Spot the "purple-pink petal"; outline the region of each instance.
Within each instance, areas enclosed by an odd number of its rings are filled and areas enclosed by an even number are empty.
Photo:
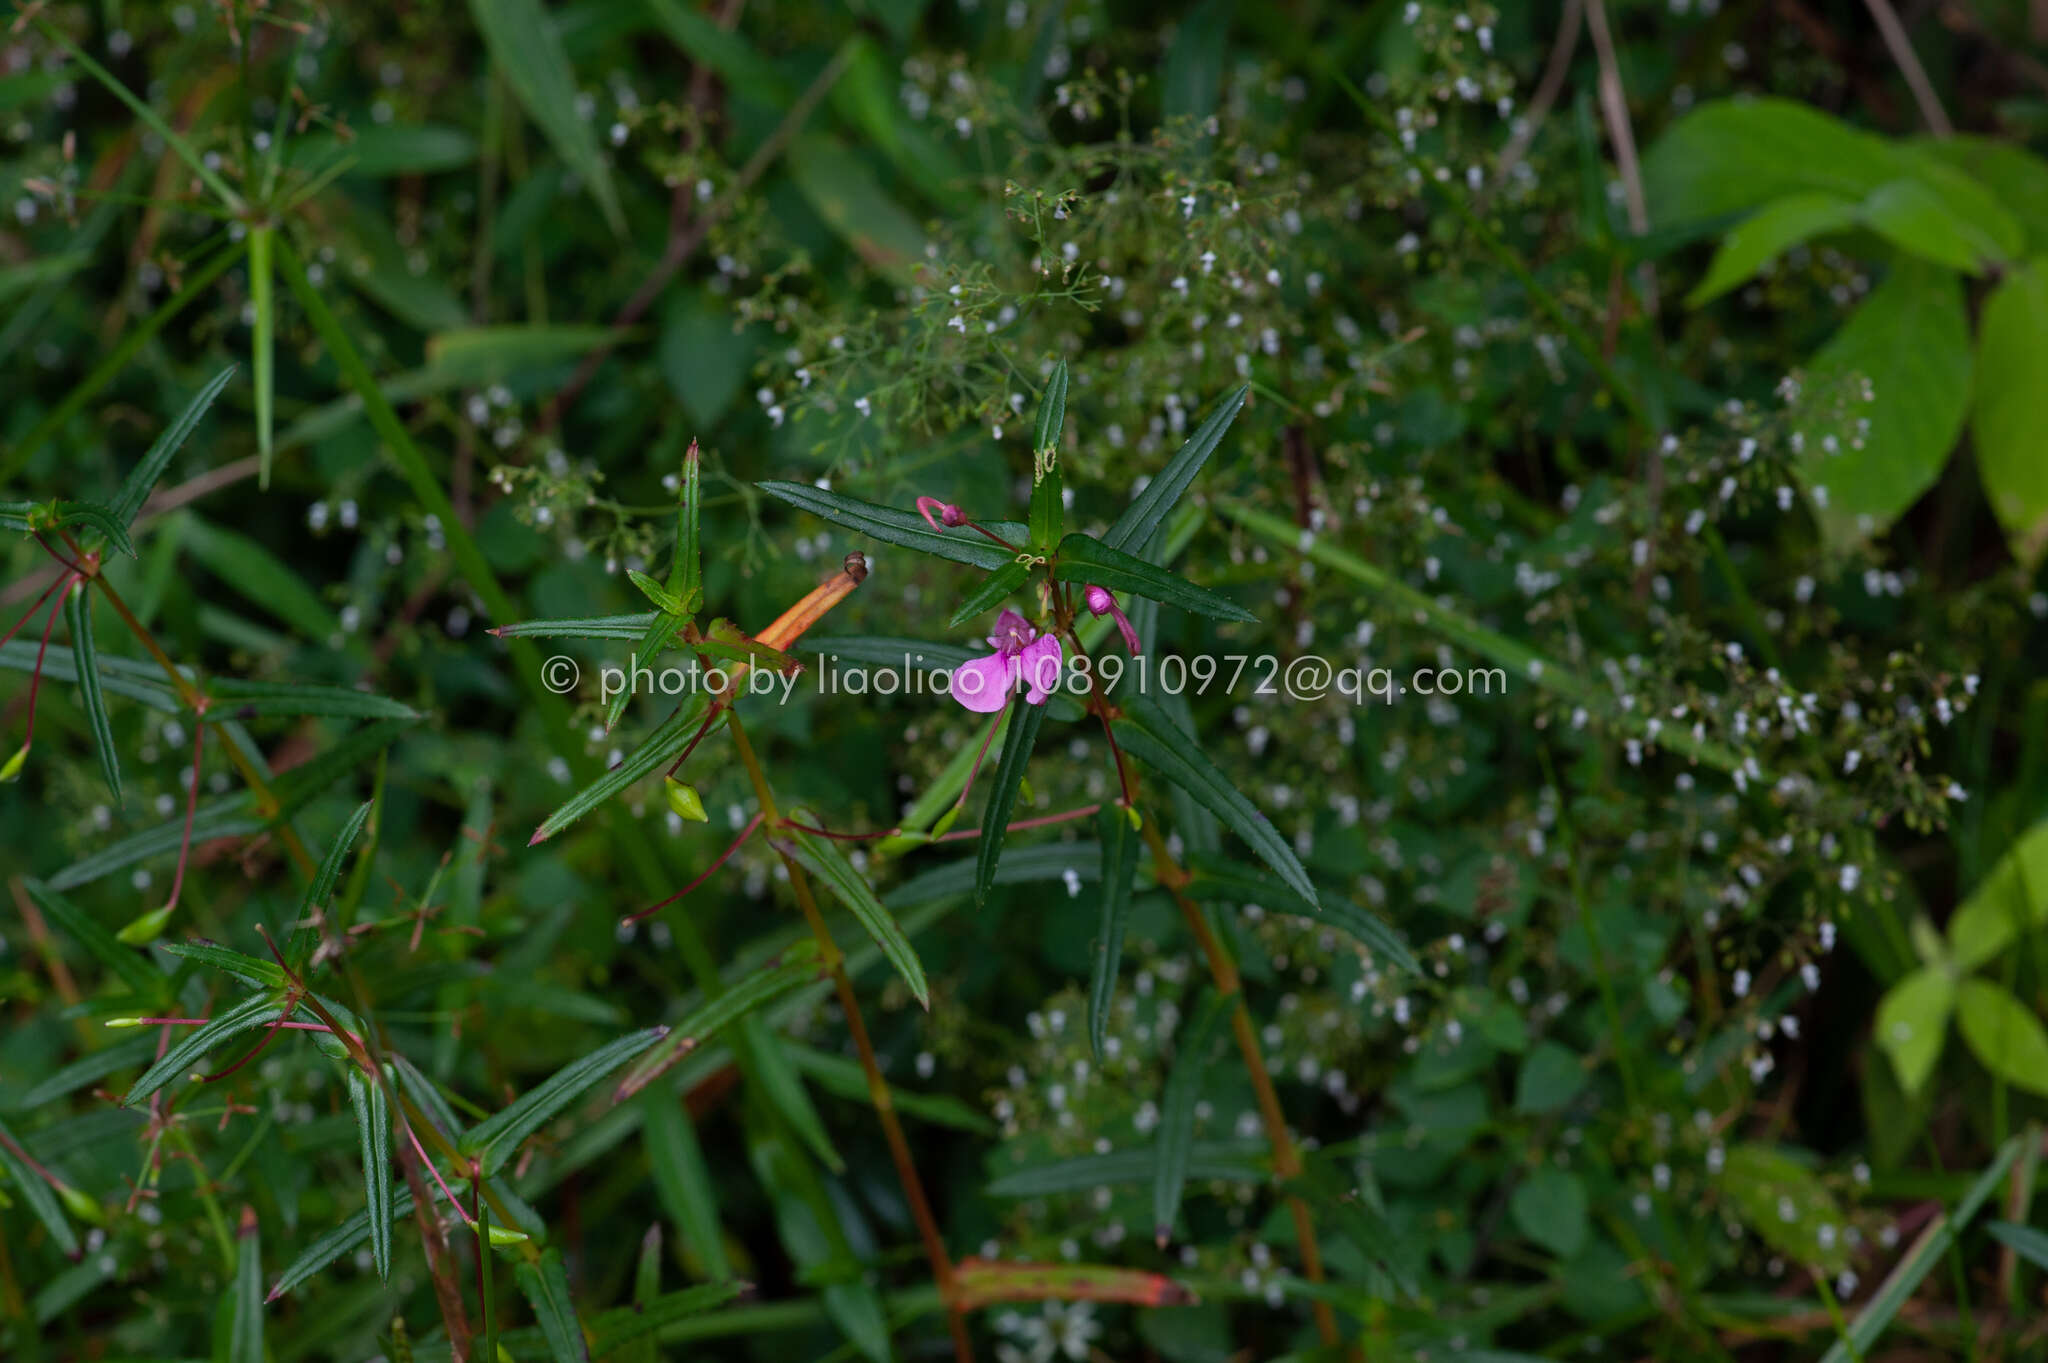
[[[972,659],[955,669],[950,680],[950,693],[965,708],[976,713],[992,713],[1005,707],[1016,683],[1018,663],[1016,656],[997,652]]]
[[[1018,665],[1027,687],[1026,700],[1033,705],[1043,704],[1052,690],[1058,686],[1064,658],[1062,646],[1055,635],[1047,634],[1026,645],[1018,656]]]

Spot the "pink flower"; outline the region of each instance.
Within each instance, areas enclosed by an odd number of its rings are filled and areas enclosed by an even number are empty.
[[[1065,657],[1057,636],[1040,634],[1016,611],[1003,610],[988,641],[994,652],[964,663],[952,673],[950,688],[952,696],[969,711],[991,714],[1007,705],[1020,680],[1026,684],[1026,702],[1036,705],[1044,703],[1057,680]]]
[[[1140,653],[1140,643],[1134,628],[1120,607],[1113,593],[1100,585],[1090,585],[1085,592],[1084,600],[1091,613],[1099,617],[1106,614],[1113,616],[1125,642],[1129,653],[1134,656]]]
[[[965,524],[968,518],[959,506],[942,502],[934,497],[921,496],[916,499],[916,508],[932,527],[936,531]]]

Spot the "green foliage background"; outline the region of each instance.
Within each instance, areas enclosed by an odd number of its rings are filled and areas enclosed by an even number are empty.
[[[0,501],[6,785],[0,808],[0,1354],[26,1359],[1161,1358],[1971,1357],[2038,1354],[2048,1234],[2031,1227],[2048,1075],[2048,588],[2048,161],[2038,5],[1570,0],[1564,4],[713,3],[108,4],[20,6],[0,42]],[[1123,679],[988,723],[941,696],[855,690],[848,668],[962,662],[1006,604]],[[688,659],[773,667],[807,665],[773,698],[607,701],[602,668]],[[1119,631],[1081,605],[1085,584],[1115,585],[1158,687],[1141,696]],[[1287,694],[1314,658],[1406,692]],[[770,625],[860,552],[866,574],[813,619]],[[916,518],[919,497],[959,506],[1008,547]]]

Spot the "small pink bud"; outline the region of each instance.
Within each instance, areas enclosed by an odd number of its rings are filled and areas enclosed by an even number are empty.
[[[1116,609],[1117,605],[1114,595],[1109,590],[1098,585],[1092,585],[1087,588],[1085,595],[1085,602],[1091,613],[1099,617],[1107,614]]]
[[[1084,601],[1088,610],[1095,616],[1109,615],[1113,617],[1131,655],[1135,656],[1140,653],[1140,643],[1135,630],[1111,591],[1099,585],[1089,585],[1084,594]]]
[[[916,499],[917,510],[936,531],[944,527],[957,527],[967,522],[966,514],[956,505],[949,504],[928,496],[921,496]]]

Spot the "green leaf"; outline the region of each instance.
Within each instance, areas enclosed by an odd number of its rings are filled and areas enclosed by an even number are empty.
[[[695,612],[703,605],[702,559],[700,533],[702,497],[701,456],[697,442],[693,440],[688,447],[682,466],[677,525],[677,542],[667,587],[680,602],[684,614]]]
[[[1930,965],[1910,973],[1884,995],[1875,1014],[1874,1033],[1878,1044],[1890,1058],[1902,1089],[1909,1098],[1920,1092],[1939,1057],[1945,1037],[1948,1019],[1955,1001],[1955,985],[1949,970],[1941,965]]]
[[[500,382],[513,375],[577,361],[589,353],[609,348],[630,337],[633,333],[598,324],[567,325],[516,324],[473,328],[437,333],[428,339],[426,350],[427,368],[439,377],[473,385]],[[473,4],[495,3],[499,0],[472,0]]]
[[[261,1274],[261,1239],[254,1209],[244,1205],[237,1241],[235,1274],[232,1292],[232,1312],[226,1363],[266,1363],[263,1320],[264,1298]]]
[[[994,877],[995,885],[1062,881],[1070,874],[1083,881],[1093,880],[1098,874],[1099,845],[1090,843],[1052,843],[1012,850],[1005,855]],[[890,890],[882,901],[893,909],[906,909],[976,892],[978,857],[966,857],[928,869],[912,876]]]
[[[759,490],[847,529],[857,531],[884,542],[986,570],[994,570],[1015,559],[1015,553],[964,527],[944,533],[932,530],[921,515],[871,503],[807,485],[776,481],[757,482]],[[1012,522],[984,523],[992,533],[1015,545],[1028,539],[1028,528]]]
[[[122,484],[111,504],[112,513],[124,525],[132,523],[177,452],[236,372],[235,365],[229,365],[205,384],[172,422],[166,426]]]
[[[2048,1271],[2048,1233],[2029,1227],[1995,1220],[1984,1227],[1991,1235],[2033,1265]]]
[[[475,137],[462,128],[444,124],[370,124],[353,127],[345,140],[332,133],[311,132],[293,138],[288,161],[315,174],[345,159],[349,162],[343,176],[366,179],[443,173],[475,164],[480,150]]]
[[[267,548],[246,535],[194,518],[186,524],[181,544],[223,584],[318,644],[343,635],[340,620],[302,576]]]
[[[800,1076],[765,1023],[758,1010],[739,1018],[740,1046],[745,1052],[749,1078],[764,1099],[828,1170],[836,1174],[845,1173],[846,1162],[834,1146],[821,1117]]]
[[[628,569],[628,578],[656,608],[658,612],[680,618],[690,614],[682,602],[661,583],[642,571],[635,569]]]
[[[146,1065],[154,1060],[157,1043],[155,1035],[141,1035],[84,1056],[52,1074],[21,1095],[18,1105],[21,1110],[28,1111],[65,1096],[123,1069]]]
[[[1238,1001],[1236,994],[1222,995],[1212,989],[1206,992],[1187,1030],[1178,1039],[1175,1059],[1162,1095],[1161,1116],[1155,1139],[1156,1163],[1153,1181],[1154,1238],[1162,1247],[1172,1235],[1187,1179],[1193,1141],[1195,1109],[1204,1087],[1212,1039]]]
[[[1854,227],[1859,219],[1856,201],[1834,194],[1812,191],[1792,194],[1768,204],[1733,228],[1719,245],[1705,277],[1686,297],[1687,306],[1696,308],[1741,285],[1784,251],[1809,239]]]
[[[1841,1233],[1847,1224],[1836,1201],[1812,1171],[1776,1149],[1758,1144],[1740,1144],[1728,1148],[1718,1182],[1732,1200],[1739,1217],[1767,1246],[1798,1263],[1814,1265],[1833,1275],[1849,1264],[1849,1248]]]
[[[1191,880],[1185,890],[1195,900],[1255,904],[1268,912],[1291,915],[1336,927],[1369,949],[1378,963],[1419,976],[1423,973],[1400,931],[1341,894],[1324,894],[1312,903],[1272,875],[1217,853],[1197,853],[1190,857]]]
[[[1964,1040],[1985,1068],[2012,1085],[2035,1094],[2048,1095],[2048,1032],[2037,1017],[2008,990],[1983,978],[1962,979],[1957,996],[1957,1020]]]
[[[515,1268],[515,1278],[522,1293],[532,1305],[554,1363],[590,1363],[581,1323],[577,1317],[569,1287],[565,1263],[559,1249],[549,1248],[542,1253],[538,1262],[521,1261]],[[488,5],[494,0],[472,0],[473,5]]]
[[[1102,900],[1090,982],[1088,1020],[1091,1053],[1100,1064],[1120,967],[1140,835],[1121,806],[1105,804],[1096,820],[1101,850],[1100,867]]]
[[[654,614],[651,622],[638,640],[627,678],[637,676],[643,668],[651,672],[657,660],[669,647],[686,622],[687,616],[662,610]],[[635,687],[629,684],[620,686],[607,703],[603,728],[609,734],[635,696]],[[668,593],[650,580],[648,585],[655,586],[666,597]]]
[[[1529,1174],[1515,1189],[1509,1200],[1509,1216],[1521,1234],[1563,1259],[1573,1259],[1586,1244],[1590,1229],[1588,1199],[1583,1180],[1575,1172],[1543,1166]]]
[[[163,943],[163,949],[173,955],[223,972],[258,989],[282,990],[288,982],[284,970],[275,964],[210,942]]]
[[[168,987],[166,977],[153,966],[145,955],[120,944],[113,934],[59,893],[57,888],[35,879],[24,880],[24,887],[45,916],[77,941],[91,955],[110,968],[140,998],[153,1000],[163,995]]]
[[[877,899],[871,887],[831,841],[795,828],[785,827],[777,831],[775,844],[825,883],[861,923],[923,1007],[929,1008],[929,987],[919,959],[892,914]]]
[[[2021,229],[2023,238],[2009,254],[2048,253],[2048,162],[2013,142],[1989,136],[1959,134],[1951,136],[1916,139],[1908,145],[1920,169],[1936,161],[1961,171],[1990,194]]]
[[[706,1166],[694,1124],[680,1095],[661,1087],[647,1089],[640,1100],[643,1113],[641,1137],[659,1201],[704,1272],[713,1279],[728,1279],[734,1274],[726,1254],[720,1224],[717,1189]]]
[[[735,93],[787,107],[800,93],[782,74],[777,66],[759,53],[742,35],[722,27],[681,0],[643,0],[656,25],[697,62],[718,73]]]
[[[605,159],[591,125],[577,112],[577,84],[555,26],[539,0],[470,0],[469,7],[493,60],[528,113],[564,161],[589,190],[615,235],[624,235],[625,223]]]
[[[565,1066],[505,1108],[469,1130],[458,1143],[463,1154],[477,1158],[484,1176],[494,1175],[528,1137],[626,1061],[640,1054],[667,1035],[669,1029],[655,1026],[618,1038]]]
[[[1514,1106],[1517,1112],[1536,1114],[1556,1112],[1568,1106],[1587,1083],[1587,1072],[1578,1054],[1555,1041],[1545,1040],[1534,1046],[1522,1060],[1516,1080]]]
[[[650,1301],[602,1313],[590,1323],[597,1352],[603,1354],[662,1331],[672,1324],[716,1309],[731,1302],[750,1290],[749,1284],[737,1280],[707,1284],[659,1296]]]
[[[2010,271],[1987,300],[1979,317],[1976,386],[1971,431],[1979,476],[1987,498],[2005,532],[2014,557],[2031,573],[2048,547],[2048,460],[2041,457],[2041,435],[2048,427],[2048,307],[2048,255]]]
[[[2019,937],[2048,926],[2048,819],[2033,825],[2016,840],[1951,917],[1947,926],[1949,950],[1957,972],[1966,974],[1994,958]]]
[[[301,898],[294,927],[286,946],[286,959],[294,963],[294,969],[302,969],[318,937],[318,930],[313,921],[315,914],[326,910],[330,903],[346,856],[376,807],[373,799],[360,804],[334,840]]]
[[[276,227],[268,222],[250,226],[247,235],[250,296],[254,316],[251,345],[259,460],[259,487],[267,490],[274,451],[274,416],[275,396],[274,345],[276,314],[273,263]]]
[[[1893,180],[1875,190],[1861,205],[1860,221],[1894,245],[1930,263],[1972,274],[1981,274],[1987,265],[2007,258],[1996,234],[1958,212],[1947,198],[1922,178]]]
[[[568,800],[545,819],[532,836],[528,845],[535,845],[558,832],[677,756],[701,725],[709,701],[702,692],[693,692],[682,704],[678,712],[662,723],[635,752]]]
[[[993,1179],[984,1190],[991,1196],[1009,1198],[1042,1197],[1093,1190],[1098,1187],[1150,1181],[1155,1177],[1158,1163],[1156,1146],[1092,1154],[1026,1166]],[[1269,1147],[1257,1142],[1199,1142],[1192,1145],[1187,1156],[1185,1178],[1262,1184],[1272,1176]]]
[[[611,641],[640,641],[658,617],[656,612],[636,613],[599,617],[545,619],[520,622],[493,628],[489,633],[502,638],[566,638]]]
[[[1193,480],[1221,442],[1250,392],[1248,383],[1228,394],[1199,426],[1160,473],[1149,482],[1101,539],[1110,548],[1134,555],[1142,552],[1158,526],[1186,493]]]
[[[1024,778],[1036,736],[1045,716],[1045,706],[1032,704],[1020,693],[1011,703],[1008,730],[983,816],[976,860],[975,902],[979,906],[995,883],[995,875],[1008,835],[1008,825]]]
[[[1038,454],[1034,470],[1034,482],[1029,507],[1029,526],[1032,545],[1042,551],[1047,551],[1059,541],[1064,523],[1063,480],[1057,460],[1057,451]]]
[[[965,599],[948,622],[948,628],[957,629],[1008,599],[1029,580],[1033,564],[1023,559],[1015,559],[994,570],[976,590]]]
[[[241,719],[277,716],[415,720],[420,713],[399,702],[358,689],[295,683],[263,682],[215,677],[207,686],[212,699],[228,710],[227,718]]]
[[[788,948],[772,965],[752,971],[737,983],[701,1004],[672,1029],[668,1043],[633,1067],[618,1086],[614,1096],[624,1097],[638,1092],[726,1026],[766,1006],[798,986],[814,982],[820,977],[816,944],[805,939]]]
[[[1321,903],[1295,853],[1273,826],[1227,779],[1199,748],[1178,731],[1153,702],[1136,697],[1116,725],[1118,739],[1128,751],[1194,798],[1246,842],[1295,894],[1318,910]]]
[[[1799,470],[1818,505],[1817,518],[1830,541],[1841,546],[1883,531],[1920,496],[1945,466],[1967,413],[1971,381],[1969,337],[1960,281],[1952,271],[1902,258],[1816,356],[1806,376],[1797,416],[1805,447]],[[1863,380],[1870,384],[1871,399],[1863,401]]]
[[[1052,573],[1055,580],[1091,584],[1138,595],[1217,619],[1255,623],[1259,617],[1218,594],[1191,583],[1169,571],[1078,532],[1068,535],[1060,542]]]
[[[1046,389],[1038,408],[1033,450],[1040,453],[1049,451],[1057,453],[1062,439],[1069,384],[1069,371],[1067,362],[1063,358],[1057,361],[1048,379]]]
[[[387,1097],[382,1083],[369,1083],[356,1067],[346,1071],[350,1100],[357,1127],[366,1188],[369,1201],[368,1212],[372,1260],[380,1281],[388,1282],[391,1268],[391,1198],[389,1141],[391,1126]]]
[[[864,1069],[858,1061],[805,1046],[784,1037],[776,1043],[795,1067],[825,1092],[848,1101],[872,1106],[872,1099]],[[981,1110],[948,1094],[921,1093],[889,1085],[890,1102],[898,1113],[950,1128],[983,1136],[995,1134],[996,1126]]]
[[[790,179],[813,210],[845,241],[868,267],[901,279],[924,261],[928,238],[916,219],[886,190],[861,154],[836,138],[822,133],[798,137],[785,158]]]
[[[90,590],[80,582],[68,591],[66,603],[67,619],[80,694],[80,704],[85,713],[102,776],[117,808],[123,803],[119,758],[102,689],[93,631]]]
[[[1695,107],[1646,150],[1641,167],[1650,220],[1665,224],[1718,218],[1796,193],[1815,190],[1860,201],[1879,186],[1907,172],[1907,157],[1889,142],[1855,128],[1804,103],[1782,98],[1713,101]]]
[[[1202,0],[1182,17],[1169,45],[1161,78],[1162,111],[1168,119],[1184,117],[1202,121],[1215,111],[1220,95],[1227,48],[1227,38],[1234,6],[1233,0]]]
[[[177,1042],[136,1081],[122,1101],[124,1107],[135,1107],[167,1084],[187,1074],[199,1060],[218,1045],[246,1031],[278,1021],[283,1011],[283,998],[268,992],[244,997],[241,1002],[216,1015],[203,1026],[193,1029]]]
[[[4,1123],[0,1121],[0,1169],[4,1169],[14,1189],[28,1205],[31,1212],[44,1227],[59,1250],[68,1257],[75,1259],[81,1254],[81,1246],[53,1190],[17,1152],[21,1150],[20,1142]]]
[[[163,714],[184,715],[186,707],[156,664],[110,656],[96,656],[96,669],[103,691],[138,701],[148,708]],[[0,667],[23,672],[32,672],[41,654],[45,679],[76,683],[79,679],[74,656],[60,652],[44,653],[36,642],[17,639],[0,646]]]

